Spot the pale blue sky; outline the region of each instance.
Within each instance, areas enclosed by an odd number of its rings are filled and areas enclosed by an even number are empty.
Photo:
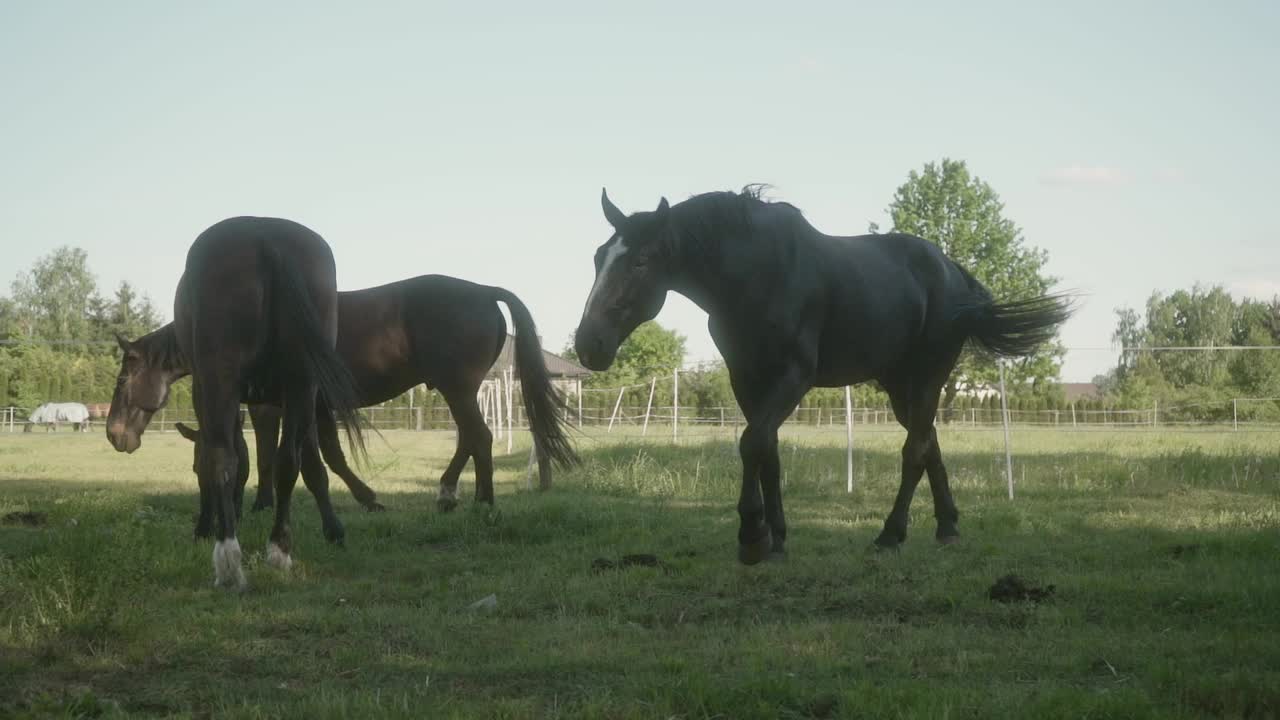
[[[1280,2],[874,3],[579,3],[344,3],[6,2],[0,10],[0,284],[61,243],[83,246],[104,286],[131,279],[169,312],[186,250],[197,233],[227,215],[260,214],[293,218],[323,233],[334,249],[343,290],[435,271],[510,288],[528,302],[551,349],[561,348],[578,320],[592,277],[591,253],[610,234],[597,205],[602,184],[623,209],[650,209],[662,194],[674,202],[698,192],[766,181],[826,232],[852,235],[885,218],[884,208],[909,170],[945,156],[963,159],[998,191],[1029,242],[1050,251],[1050,271],[1090,296],[1063,333],[1069,346],[1108,345],[1114,307],[1199,281],[1260,294],[1280,293],[1280,222],[1273,210],[1280,163]],[[699,309],[673,295],[658,320],[688,335],[692,360],[716,357]],[[1063,378],[1084,381],[1110,364],[1112,352],[1071,353]]]

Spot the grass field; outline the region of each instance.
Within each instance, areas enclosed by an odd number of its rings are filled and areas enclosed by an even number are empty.
[[[1280,712],[1280,434],[1019,431],[1015,437],[1016,500],[1006,499],[999,432],[941,432],[960,512],[962,544],[937,548],[927,488],[917,494],[908,543],[900,553],[869,551],[897,486],[898,433],[860,435],[855,493],[845,493],[843,434],[789,431],[783,447],[790,558],[746,569],[735,563],[738,451],[724,432],[670,446],[668,429],[654,428],[651,439],[594,435],[580,445],[586,462],[545,494],[524,490],[527,439],[499,461],[498,513],[474,510],[470,470],[463,477],[463,506],[448,516],[434,511],[436,482],[453,446],[453,433],[393,432],[374,442],[366,477],[390,511],[364,514],[339,484],[333,491],[348,534],[345,548],[325,545],[309,494],[295,493],[295,569],[284,576],[261,561],[271,518],[250,514],[242,529],[251,589],[234,595],[212,588],[211,544],[189,539],[196,502],[190,446],[175,435],[149,435],[133,457],[113,453],[101,435],[0,435],[0,516],[19,511],[44,512],[47,523],[0,525],[0,717],[50,716],[628,718],[1017,717],[1021,718],[1276,717]],[[1008,572],[1055,591],[1044,602],[993,603],[987,588]],[[652,552],[664,566],[593,570],[594,559]],[[469,608],[491,594],[497,606]]]

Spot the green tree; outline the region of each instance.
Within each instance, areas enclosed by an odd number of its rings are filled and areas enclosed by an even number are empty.
[[[157,328],[162,324],[160,316],[149,297],[139,296],[128,281],[122,281],[116,291],[113,299],[109,301],[101,298],[95,298],[91,312],[98,339],[111,340],[117,332],[132,340]]]
[[[1167,296],[1155,293],[1148,299],[1146,314],[1146,339],[1152,346],[1195,347],[1225,346],[1232,344],[1238,309],[1230,295],[1220,286],[1205,288],[1196,285],[1190,291],[1179,290]],[[1212,386],[1225,384],[1228,360],[1221,352],[1164,352],[1155,354],[1155,361],[1164,377],[1176,388],[1198,385]]]
[[[8,298],[0,298],[0,340],[8,340],[21,337],[22,333],[19,321],[19,316],[17,308],[14,302]]]
[[[24,337],[63,340],[89,340],[92,335],[91,310],[98,296],[96,281],[87,265],[87,254],[83,249],[64,246],[37,260],[30,271],[19,275],[12,285],[12,301],[15,308],[20,332]]]
[[[927,163],[921,172],[911,171],[906,182],[898,188],[888,208],[895,232],[909,233],[936,243],[949,257],[968,270],[998,298],[1023,298],[1046,293],[1057,280],[1044,272],[1048,253],[1026,243],[1018,226],[1004,215],[1004,205],[990,185],[970,173],[964,161],[944,159],[940,164]],[[1065,348],[1056,340],[1029,357],[1007,364],[1007,382],[1013,386],[1056,382]],[[998,379],[998,370],[993,358],[984,354],[965,352],[944,388],[943,407],[949,409],[960,391],[993,385]],[[878,226],[873,223],[870,231],[878,232]]]
[[[653,320],[640,325],[620,346],[612,366],[606,371],[593,373],[583,385],[590,387],[611,387],[648,382],[651,377],[668,375],[683,364],[686,338],[677,332],[664,328]],[[561,356],[577,362],[578,358],[571,339]]]
[[[1234,354],[1229,361],[1228,370],[1232,385],[1242,394],[1254,397],[1280,397],[1280,351],[1241,351]],[[1246,299],[1240,305],[1233,336],[1235,344],[1246,346],[1271,346],[1280,345],[1280,297],[1267,302]]]

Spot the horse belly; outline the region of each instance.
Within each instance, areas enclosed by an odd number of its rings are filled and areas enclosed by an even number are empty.
[[[901,353],[902,341],[893,333],[883,331],[879,334],[842,332],[824,334],[820,347],[814,385],[820,387],[839,387],[858,384],[883,377],[898,363],[904,361]]]

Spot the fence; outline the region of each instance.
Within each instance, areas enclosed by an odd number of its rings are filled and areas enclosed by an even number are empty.
[[[1191,427],[1225,430],[1247,430],[1280,429],[1280,398],[1234,398],[1217,401],[1132,409],[1085,409],[1078,404],[1056,409],[1007,411],[1010,425],[1087,431],[1123,428],[1154,430]],[[563,412],[567,422],[574,425],[606,428],[606,432],[626,427],[643,429],[658,425],[691,428],[741,428],[746,420],[737,406],[697,407],[618,405],[607,412],[594,412],[588,408],[579,416],[572,398]],[[880,406],[861,406],[851,403],[849,407],[799,407],[785,422],[786,427],[811,427],[842,431],[849,422],[872,431],[900,429],[891,408]],[[430,407],[375,406],[360,411],[369,426],[378,430],[449,430],[455,426],[448,407],[442,404]],[[939,410],[937,423],[955,429],[989,429],[1003,426],[1000,409],[969,408],[950,412]],[[148,432],[169,432],[178,421],[197,426],[194,410],[163,410],[155,414]],[[0,407],[0,433],[23,432],[27,423],[28,408]],[[502,426],[528,430],[518,388],[509,406],[503,397]],[[496,401],[485,415],[492,426],[496,422],[498,411]],[[94,419],[90,426],[101,427],[102,419]],[[616,396],[619,389],[606,389],[611,393]]]

